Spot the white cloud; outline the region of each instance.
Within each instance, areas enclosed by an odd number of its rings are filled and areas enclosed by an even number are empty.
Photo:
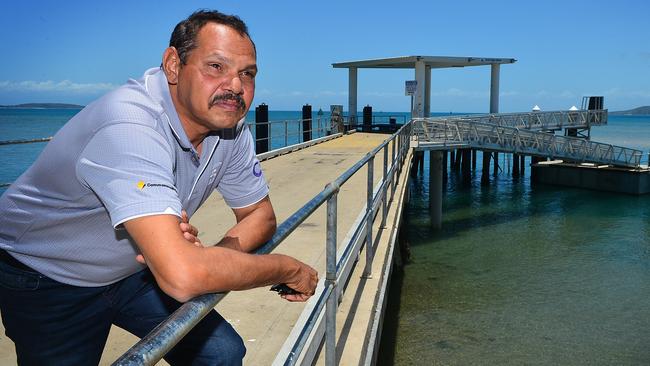
[[[48,92],[52,91],[61,92],[70,92],[83,94],[88,93],[105,92],[116,88],[118,86],[108,83],[77,83],[67,80],[57,82],[49,80],[47,81],[21,81],[17,82],[13,81],[0,81],[0,91],[19,91],[42,92]]]

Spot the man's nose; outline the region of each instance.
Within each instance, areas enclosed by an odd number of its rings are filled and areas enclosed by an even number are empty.
[[[243,92],[242,83],[239,75],[238,74],[228,78],[229,82],[225,85],[227,89],[235,94],[240,94]]]

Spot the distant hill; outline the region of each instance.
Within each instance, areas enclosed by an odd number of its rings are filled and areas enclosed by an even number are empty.
[[[24,103],[26,104],[10,105],[0,105],[0,108],[7,109],[81,109],[85,107],[81,105],[72,104],[58,103]]]
[[[650,106],[643,106],[641,107],[640,107],[628,110],[622,111],[609,112],[609,114],[616,115],[650,115]]]

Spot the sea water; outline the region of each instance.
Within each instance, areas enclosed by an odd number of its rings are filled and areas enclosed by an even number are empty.
[[[379,360],[384,365],[650,365],[650,195],[639,196],[530,184],[529,175],[518,179],[504,173],[492,178],[489,186],[480,186],[480,169],[474,173],[470,182],[463,182],[461,176],[451,173],[444,190],[442,229],[431,230],[428,209],[428,163],[425,161],[425,172],[410,182],[411,199],[406,208],[402,241],[409,244],[411,260],[407,265],[394,271]],[[650,116],[610,116],[608,126],[592,128],[592,140],[641,149],[647,153],[650,149]]]
[[[394,271],[379,360],[380,364],[417,365],[467,365],[524,364],[619,365],[650,364],[650,195],[634,196],[550,186],[531,185],[528,167],[524,177],[514,179],[504,172],[492,178],[489,186],[480,185],[480,165],[469,183],[451,172],[444,191],[442,230],[431,231],[428,213],[427,162],[425,173],[410,181],[411,199],[406,208],[402,239],[410,245],[411,262]],[[20,110],[0,109],[0,140],[32,139],[51,136],[79,110]],[[610,116],[608,125],[591,129],[591,138],[595,140],[650,151],[650,116]],[[13,181],[32,163],[46,143],[0,146],[0,183]],[[269,111],[270,121],[301,119],[301,111]],[[283,138],[274,137],[273,147],[283,143]],[[402,113],[383,113],[384,117],[406,115]],[[295,143],[299,138],[299,128],[294,127]],[[284,122],[272,128],[284,130]],[[246,121],[255,121],[252,111]]]

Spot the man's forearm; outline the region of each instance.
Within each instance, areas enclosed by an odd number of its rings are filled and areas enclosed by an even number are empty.
[[[229,230],[225,235],[216,245],[245,252],[251,252],[270,239],[276,231],[276,221],[274,212],[270,203],[267,199],[259,203],[257,207],[244,215],[238,216],[238,223]]]

